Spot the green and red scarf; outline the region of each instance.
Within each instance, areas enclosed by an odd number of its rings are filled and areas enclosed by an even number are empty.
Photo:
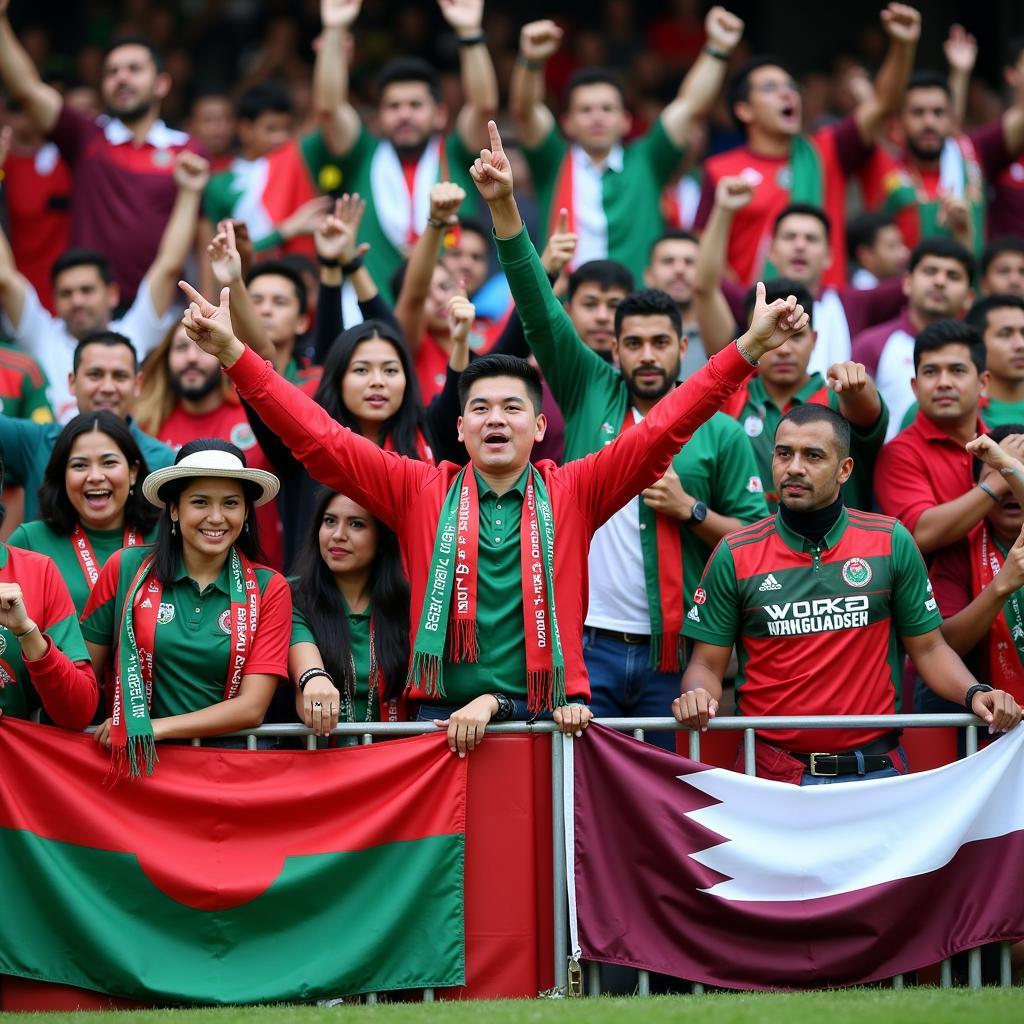
[[[88,536],[83,528],[77,522],[70,533],[72,545],[89,588],[90,593],[98,579],[100,567],[90,545]],[[135,527],[124,529],[122,547],[133,547],[139,544],[140,540],[138,532]]]
[[[477,590],[478,586],[479,496],[475,471],[467,465],[454,480],[441,510],[409,672],[409,684],[421,686],[430,698],[444,698],[443,662],[470,663],[478,660]],[[553,578],[554,546],[554,522],[550,499],[541,476],[531,464],[528,471],[520,533],[523,608],[527,674],[527,703],[532,714],[566,704],[564,657],[557,624]]]
[[[1001,611],[988,631],[985,650],[991,685],[1007,690],[1019,700],[1024,696],[1024,595],[1016,591],[1005,601]],[[972,597],[977,597],[994,579],[1002,567],[1005,555],[998,545],[987,524],[984,520],[969,534],[972,580]]]
[[[112,756],[111,775],[115,780],[126,774],[133,778],[145,773],[152,774],[157,758],[150,714],[153,694],[156,626],[164,587],[153,571],[154,555],[145,558],[128,589],[123,606],[116,650],[116,671],[110,735]],[[258,624],[261,594],[253,565],[234,545],[229,552],[230,642],[227,675],[224,692],[224,700],[235,698],[240,687],[248,655],[252,648]]]

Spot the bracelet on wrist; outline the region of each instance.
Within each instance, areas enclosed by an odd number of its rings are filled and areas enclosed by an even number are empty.
[[[31,627],[24,632],[19,634],[17,633],[14,634],[17,639],[20,640],[28,636],[32,633],[38,629],[38,625],[34,622]]]
[[[544,62],[531,59],[520,55],[516,59],[516,63],[532,71],[543,71],[545,66]]]
[[[992,692],[994,688],[990,685],[981,683],[976,683],[967,690],[965,695],[964,702],[967,711],[973,714],[973,700],[975,695],[980,692]]]
[[[752,356],[744,347],[738,339],[735,343],[738,352],[750,365],[755,367],[759,365],[759,361]]]
[[[432,217],[427,220],[427,225],[439,230],[444,230],[449,227],[449,224],[444,220]]]
[[[513,700],[504,694],[498,693],[492,693],[492,695],[498,703],[498,709],[492,717],[493,722],[509,721],[514,717],[515,711],[515,706]]]
[[[341,266],[341,271],[344,276],[350,276],[355,273],[364,266],[364,258],[362,254],[357,254],[353,259]]]
[[[318,255],[318,260],[319,264],[322,268],[333,269],[339,268],[341,265],[339,259],[335,258],[325,258]]]
[[[727,52],[710,45],[706,45],[704,48],[704,52],[708,55],[718,60],[725,61],[729,60],[730,54]]]
[[[320,676],[326,677],[333,685],[333,678],[327,670],[321,667],[314,667],[304,671],[299,677],[297,681],[298,688],[303,691],[306,684],[313,679]]]
[[[480,32],[471,36],[458,37],[458,43],[459,47],[465,47],[478,45],[484,43],[486,40],[486,34],[481,30]]]
[[[1000,474],[1005,477],[1012,476],[1024,477],[1024,470],[1016,467],[1004,467],[999,470]]]
[[[994,501],[998,503],[1002,500],[1001,498],[990,486],[980,480],[977,486]]]

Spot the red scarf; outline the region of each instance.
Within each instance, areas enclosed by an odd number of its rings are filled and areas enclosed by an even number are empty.
[[[1024,664],[1021,659],[1024,652],[1024,594],[1017,590],[1004,604],[989,630],[985,642],[984,655],[990,683],[998,688],[1005,689],[1019,700],[1024,698]],[[969,533],[972,582],[972,598],[976,598],[994,579],[1002,567],[1004,558],[984,520]]]
[[[70,533],[74,550],[77,556],[84,576],[91,592],[98,578],[100,567],[92,550],[86,533],[77,522]],[[135,547],[139,542],[138,534],[134,527],[130,528],[126,527],[123,536],[122,547]]]

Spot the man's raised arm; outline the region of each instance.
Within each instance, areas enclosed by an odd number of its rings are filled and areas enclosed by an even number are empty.
[[[337,156],[344,156],[350,151],[359,137],[361,123],[358,113],[348,100],[350,40],[350,30],[360,12],[362,0],[321,0],[320,7],[323,30],[314,69],[314,109],[330,151]]]
[[[485,40],[482,26],[484,0],[437,0],[443,16],[458,38],[463,104],[456,121],[456,127],[463,145],[471,151],[475,151],[486,137],[488,120],[497,115],[500,100],[496,71]]]
[[[57,122],[63,103],[60,93],[51,86],[43,82],[36,67],[18,40],[8,18],[9,0],[0,0],[0,78],[11,97],[25,108],[38,130],[48,134]]]
[[[912,70],[921,29],[921,14],[916,9],[900,3],[890,3],[879,15],[889,40],[889,46],[883,63],[874,80],[874,88],[856,108],[854,115],[861,138],[867,144],[873,143],[888,117],[896,112],[902,100],[906,85]]]
[[[546,19],[527,24],[521,29],[519,51],[511,79],[509,95],[509,108],[516,125],[521,143],[531,149],[539,146],[551,131],[555,123],[554,116],[545,103],[544,73],[547,60],[557,52],[563,36],[563,30],[552,20]]]

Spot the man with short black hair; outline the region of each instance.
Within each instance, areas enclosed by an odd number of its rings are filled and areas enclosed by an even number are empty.
[[[132,302],[145,272],[156,259],[165,227],[175,205],[177,188],[173,174],[177,155],[184,150],[200,150],[186,133],[170,129],[159,117],[160,104],[173,85],[153,44],[139,36],[122,36],[110,42],[104,57],[101,90],[108,117],[97,120],[77,112],[52,85],[45,83],[15,35],[7,16],[8,0],[0,2],[0,78],[12,96],[22,103],[39,129],[51,137],[72,170],[70,245],[100,250],[109,260],[124,302]]]
[[[428,222],[430,189],[439,181],[454,181],[468,192],[472,186],[466,170],[486,136],[486,119],[496,114],[499,103],[498,85],[482,26],[485,0],[439,0],[440,11],[457,37],[464,104],[456,117],[454,133],[443,134],[448,115],[435,68],[418,58],[402,57],[391,61],[380,70],[377,121],[379,137],[371,134],[348,99],[349,35],[362,7],[362,0],[321,0],[322,48],[332,50],[331,71],[338,79],[330,83],[331,90],[340,90],[338,102],[318,112],[331,150],[336,154],[347,192],[358,193],[368,203],[360,237],[371,246],[364,259],[383,296],[393,302],[390,279]]]
[[[902,521],[926,557],[965,536],[990,510],[992,501],[1000,501],[1010,490],[998,473],[986,472],[976,484],[972,470],[972,456],[965,449],[966,443],[987,430],[979,412],[986,378],[986,348],[980,332],[969,324],[948,319],[934,322],[919,333],[915,341],[913,390],[920,407],[913,422],[882,449],[875,470],[875,494],[882,511]]]
[[[676,303],[681,316],[686,344],[680,371],[680,379],[684,379],[705,364],[708,358],[701,335],[694,304],[694,291],[699,242],[698,237],[691,232],[680,229],[672,229],[662,233],[651,245],[647,266],[644,272],[644,285],[666,292]]]
[[[901,276],[905,269],[909,256],[909,250],[893,217],[885,213],[865,212],[852,217],[847,224],[846,229],[849,266],[855,268],[849,281],[855,288],[864,289],[875,287],[884,280]]]
[[[995,238],[987,243],[982,254],[980,290],[982,295],[1009,294],[1024,296],[1024,238],[1016,237]]]
[[[586,345],[607,361],[611,361],[615,332],[614,328],[616,307],[634,288],[633,275],[625,266],[613,260],[592,260],[578,266],[569,276],[566,307],[576,332]]]
[[[263,326],[266,338],[273,348],[272,362],[279,373],[291,382],[304,383],[310,379],[310,375],[295,357],[295,343],[309,328],[309,300],[307,287],[301,273],[289,263],[282,260],[267,260],[253,265],[245,277],[245,285],[253,311]]]
[[[780,422],[774,438],[773,481],[782,501],[776,516],[726,537],[709,562],[685,625],[686,636],[696,641],[672,714],[686,726],[703,730],[718,711],[724,675],[735,643],[740,661],[736,690],[739,712],[749,716],[887,715],[895,712],[905,649],[929,688],[979,716],[999,733],[1019,723],[1022,710],[1008,693],[978,683],[941,636],[941,620],[922,559],[906,529],[892,518],[845,509],[840,490],[852,471],[847,424],[839,414],[823,406],[809,404],[793,408]],[[904,775],[908,764],[895,729],[774,730],[756,737],[757,775],[800,785],[849,782]]]
[[[965,321],[982,333],[986,351],[986,399],[983,411],[986,424],[991,428],[1012,424],[1024,423],[1024,298],[1017,295],[1001,295],[995,294],[978,300],[967,313]]]
[[[155,259],[140,282],[132,302],[120,318],[110,319],[126,298],[116,280],[112,262],[99,250],[72,249],[59,256],[51,270],[56,317],[44,309],[34,288],[17,269],[7,240],[0,231],[0,307],[3,327],[18,346],[36,358],[47,375],[54,414],[62,425],[76,414],[76,403],[67,386],[77,340],[92,332],[106,329],[128,336],[142,358],[160,342],[173,320],[167,313],[177,294],[176,283],[192,245],[202,192],[209,179],[207,162],[194,153],[184,152],[175,161],[174,180],[179,193],[165,227]]]
[[[126,420],[151,470],[174,464],[174,450],[145,434],[131,418],[141,381],[136,350],[128,338],[107,328],[86,335],[76,346],[66,386],[76,401],[75,413],[107,410]],[[36,518],[38,507],[38,492],[51,451],[63,428],[61,423],[37,423],[0,414],[0,454],[6,464],[9,482],[23,485],[25,492],[24,520]]]
[[[660,207],[660,190],[675,171],[683,155],[691,121],[706,117],[720,90],[729,57],[741,38],[744,22],[720,6],[714,6],[705,17],[706,45],[672,99],[644,137],[625,143],[633,119],[626,108],[622,85],[607,69],[585,68],[576,71],[566,86],[566,111],[559,125],[544,101],[544,69],[561,44],[562,30],[550,19],[532,22],[521,28],[519,53],[511,80],[509,104],[537,194],[541,229],[537,244],[542,245],[555,227],[561,208],[569,212],[569,229],[579,236],[573,266],[596,259],[611,258],[626,265],[637,278],[642,274],[651,244],[664,228]]]
[[[708,220],[720,180],[739,176],[756,189],[754,201],[739,212],[728,238],[727,263],[742,289],[762,276],[774,220],[779,211],[791,202],[812,202],[824,208],[834,230],[834,260],[823,281],[834,288],[846,284],[844,223],[846,180],[870,158],[878,134],[888,116],[896,110],[912,67],[920,30],[920,13],[904,4],[890,3],[881,12],[882,24],[890,40],[886,58],[874,81],[875,87],[848,117],[809,136],[802,133],[802,101],[798,84],[778,59],[766,55],[753,59],[736,74],[729,89],[728,107],[747,139],[746,144],[705,160],[702,197],[694,225],[702,230]]]
[[[900,430],[906,413],[915,400],[911,382],[914,375],[914,338],[923,328],[940,320],[961,316],[973,299],[972,282],[975,270],[975,262],[970,252],[960,243],[950,238],[927,238],[914,248],[902,281],[902,289],[908,304],[898,317],[853,336],[852,354],[875,380],[890,413],[887,440],[891,440]]]

